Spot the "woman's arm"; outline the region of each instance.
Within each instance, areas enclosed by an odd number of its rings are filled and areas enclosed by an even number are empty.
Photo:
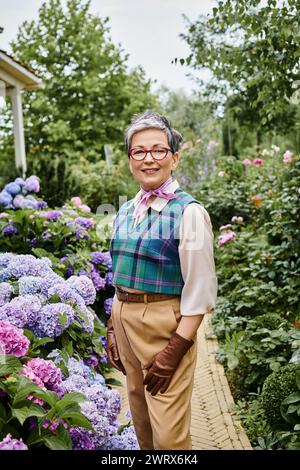
[[[184,281],[184,285],[181,298],[181,312],[182,316],[176,332],[184,338],[188,339],[192,339],[196,333],[203,319],[204,314],[212,312],[215,308],[217,293],[217,280],[215,271],[214,254],[213,244],[214,240],[210,218],[206,209],[199,204],[191,202],[185,210],[182,217],[180,228],[180,234],[179,253],[182,276]]]
[[[176,332],[185,339],[192,340],[196,333],[203,319],[204,315],[202,314],[203,315],[183,316],[180,321],[177,329]]]

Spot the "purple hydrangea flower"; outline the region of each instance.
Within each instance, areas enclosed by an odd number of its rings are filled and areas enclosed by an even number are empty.
[[[40,321],[33,329],[37,336],[41,337],[46,336],[52,338],[56,337],[61,335],[65,329],[69,327],[75,317],[75,312],[71,306],[63,303],[52,303],[54,304],[44,305],[41,310]]]
[[[84,360],[84,363],[89,366],[95,368],[99,364],[99,360],[97,356],[93,354],[90,357]]]
[[[16,357],[21,357],[27,354],[29,348],[30,342],[27,337],[25,337],[22,331],[14,326],[10,323],[8,321],[0,320],[0,349],[2,352],[2,354],[8,354],[13,355]]]
[[[38,201],[37,202],[37,209],[44,209],[48,207],[48,206],[47,202],[43,201],[44,200],[40,200]]]
[[[91,254],[91,262],[94,264],[103,264],[107,266],[110,270],[112,267],[112,263],[111,256],[109,251],[105,252],[100,252],[96,251]]]
[[[26,444],[24,443],[22,439],[13,439],[11,435],[12,434],[7,434],[5,438],[0,442],[0,450],[15,450],[19,451],[24,450],[28,450],[28,448]]]
[[[37,201],[30,198],[28,197],[30,196],[26,196],[20,203],[20,208],[23,209],[27,209],[25,208],[32,209],[37,209],[38,207],[38,205]]]
[[[80,324],[84,332],[91,334],[94,329],[94,314],[84,305],[80,305],[79,307],[79,311],[76,311],[76,319]]]
[[[45,213],[48,220],[55,221],[60,217],[64,215],[63,214],[61,211],[53,210]]]
[[[36,246],[38,241],[36,237],[35,237],[28,243],[30,243],[30,247],[34,247]]]
[[[91,437],[90,432],[83,428],[71,428],[69,432],[71,437],[73,448],[73,450],[94,450],[95,448],[93,441]]]
[[[81,228],[77,228],[73,233],[77,240],[83,239],[85,240],[89,240],[90,238],[90,237],[85,229]]]
[[[84,228],[89,229],[93,229],[94,227],[94,221],[92,218],[78,217],[73,221],[77,224]]]
[[[96,291],[94,287],[93,282],[86,276],[70,276],[72,277],[68,278],[66,282],[68,286],[69,286],[77,292],[84,300],[87,306],[88,305],[92,304],[95,302],[96,296]]]
[[[36,193],[40,191],[40,186],[38,178],[34,175],[33,175],[29,177],[25,180],[24,190],[25,189],[29,192],[34,192]]]
[[[0,307],[0,318],[6,319],[13,325],[17,327],[29,327],[39,319],[41,308],[41,302],[37,296],[29,295],[14,297],[11,301]]]
[[[98,271],[93,265],[92,267],[90,277],[92,280],[96,290],[99,291],[105,288],[106,282],[105,278],[102,277]]]
[[[131,427],[126,427],[120,435],[116,435],[110,436],[102,449],[105,450],[140,450],[140,447],[138,443],[134,428],[133,426],[129,426]]]
[[[110,317],[112,308],[113,298],[107,298],[104,302],[104,306],[105,312],[107,317]]]
[[[8,225],[2,230],[2,234],[6,236],[8,236],[18,233],[18,232],[17,228],[12,225]]]
[[[18,279],[23,276],[42,276],[48,274],[53,273],[51,269],[52,262],[48,258],[44,258],[38,259],[31,255],[14,255],[10,261],[8,265],[8,269],[10,273],[10,277],[13,277]]]
[[[14,209],[18,209],[22,208],[22,204],[24,199],[24,196],[20,194],[19,194],[14,197],[13,202]]]
[[[105,277],[106,285],[108,286],[112,286],[113,275],[111,271],[110,271],[106,273]]]

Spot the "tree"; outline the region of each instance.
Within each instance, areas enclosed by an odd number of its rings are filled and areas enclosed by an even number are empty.
[[[150,92],[150,81],[146,79],[142,68],[137,68],[129,72],[127,65],[128,56],[123,54],[122,50],[114,45],[108,35],[108,18],[102,19],[89,13],[90,0],[68,0],[64,10],[61,0],[51,0],[40,7],[38,20],[23,23],[12,46],[13,53],[23,64],[32,69],[41,77],[45,85],[44,90],[24,95],[24,121],[29,168],[42,178],[42,187],[47,188],[46,195],[52,203],[61,203],[64,198],[69,196],[72,188],[68,188],[68,165],[83,156],[88,161],[94,163],[104,158],[104,144],[122,145],[123,139],[123,132],[132,115],[149,107],[156,107],[156,99]],[[8,149],[9,143],[7,139],[2,150]],[[6,123],[6,135],[11,134]]]
[[[162,86],[159,91],[159,93],[161,104],[165,113],[171,121],[172,125],[182,133],[185,141],[201,139],[207,142],[212,139],[219,140],[220,136],[220,126],[219,119],[215,117],[215,110],[212,104],[205,99],[199,94],[195,93],[189,96],[182,90],[170,90],[166,87]]]
[[[249,121],[250,125],[257,127],[259,132],[263,130],[273,130],[285,133],[295,122],[296,106],[292,107],[290,101],[300,87],[300,13],[300,0],[283,0],[226,0],[219,1],[209,18],[202,16],[194,23],[189,24],[187,34],[182,35],[191,47],[191,54],[187,60],[195,69],[206,68],[212,72],[212,80],[206,86],[207,94],[211,95],[223,96],[223,103],[231,95],[237,95],[239,103],[238,111],[242,109],[245,119]]]

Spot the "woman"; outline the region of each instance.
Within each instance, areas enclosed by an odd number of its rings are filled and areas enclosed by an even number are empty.
[[[128,396],[134,426],[141,449],[191,449],[190,427],[191,415],[191,399],[197,353],[196,333],[204,315],[214,309],[217,289],[213,251],[213,236],[210,218],[206,210],[192,196],[180,189],[179,184],[171,175],[179,163],[178,149],[182,139],[181,135],[171,127],[167,119],[154,112],[147,111],[134,117],[126,132],[125,142],[131,172],[141,188],[135,197],[121,206],[114,223],[114,231],[110,248],[113,265],[113,284],[116,288],[111,317],[108,322],[107,351],[110,363],[126,375]]]

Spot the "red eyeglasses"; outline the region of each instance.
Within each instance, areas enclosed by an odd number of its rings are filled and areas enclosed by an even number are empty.
[[[162,147],[156,147],[158,148],[149,149],[137,148],[133,148],[129,149],[128,154],[128,156],[135,160],[140,161],[144,160],[148,152],[149,153],[150,153],[154,160],[160,160],[164,159],[167,155],[169,151],[172,152],[170,148]]]

